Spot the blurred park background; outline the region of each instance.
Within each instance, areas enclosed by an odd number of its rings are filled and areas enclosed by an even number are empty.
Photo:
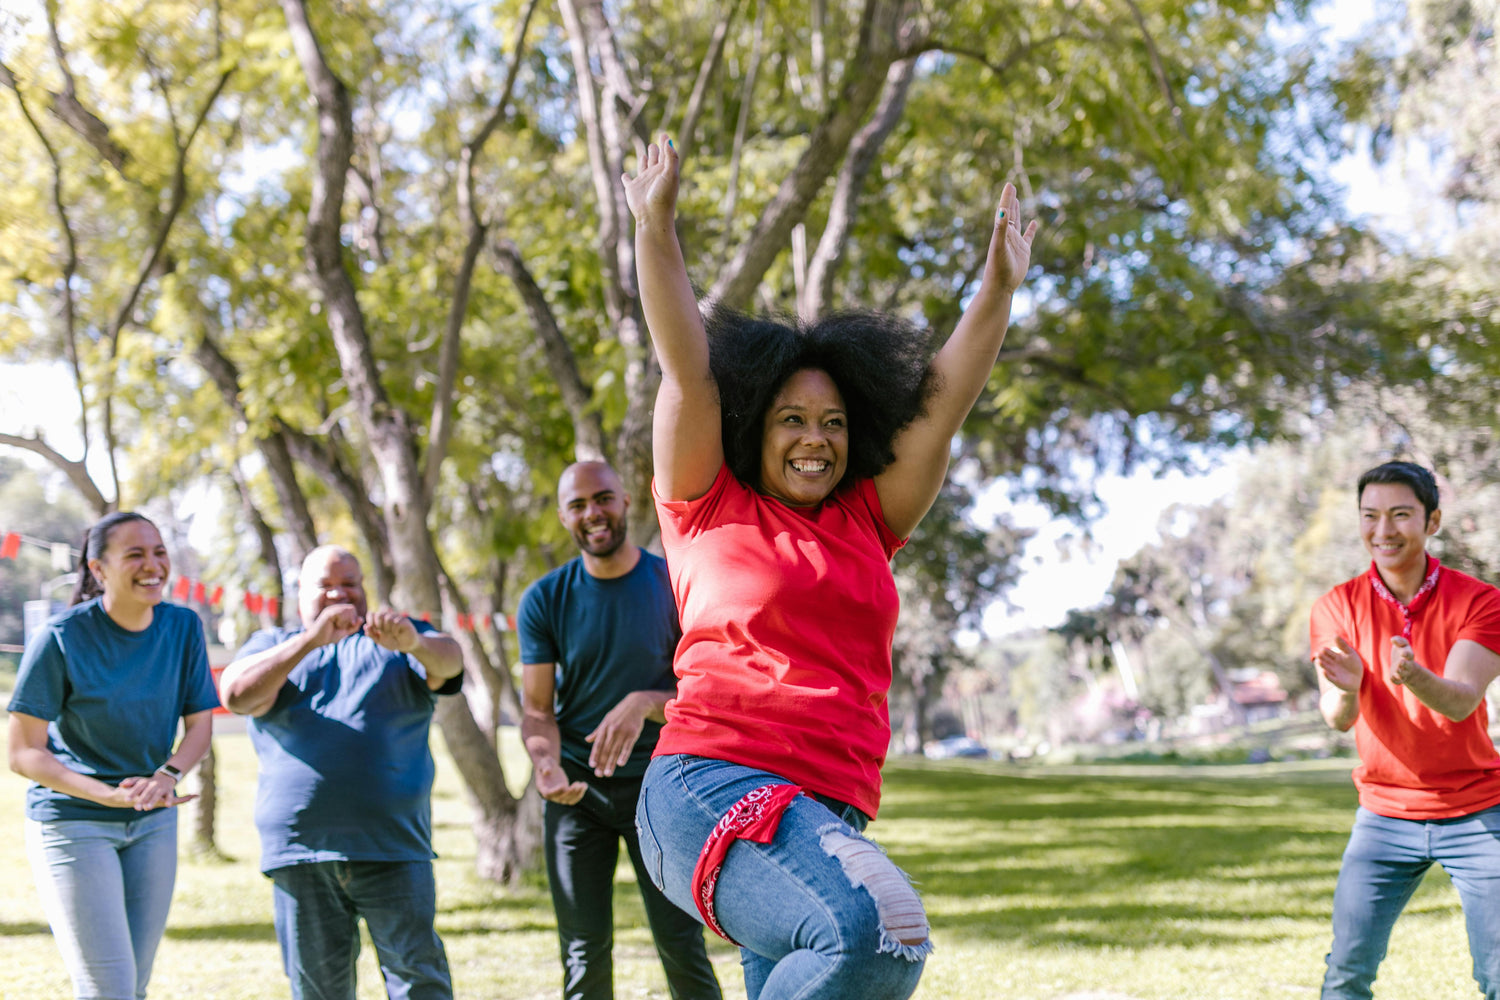
[[[533,935],[536,983],[476,988],[474,995],[551,995],[550,916],[537,884],[539,808],[520,757],[503,753],[517,710],[510,617],[526,584],[574,553],[553,512],[556,476],[573,458],[608,457],[632,490],[632,538],[651,544],[649,417],[658,374],[641,320],[620,174],[661,131],[685,154],[679,227],[692,277],[704,294],[740,307],[813,317],[843,305],[892,310],[944,337],[976,285],[999,187],[1009,178],[1042,228],[1001,361],[955,448],[949,485],[894,567],[904,604],[894,653],[892,811],[874,831],[925,882],[940,948],[921,996],[1056,996],[1090,988],[1143,997],[1309,995],[1319,975],[1333,870],[1353,806],[1347,746],[1312,713],[1305,616],[1317,594],[1364,568],[1350,487],[1360,470],[1398,456],[1438,470],[1447,517],[1433,549],[1451,566],[1500,580],[1500,469],[1495,431],[1500,370],[1500,6],[1493,0],[1287,2],[1152,0],[766,0],[325,2],[17,0],[0,13],[0,681],[14,673],[26,604],[64,597],[69,544],[104,510],[139,508],[158,520],[174,557],[176,599],[199,609],[223,659],[251,630],[288,617],[294,567],[321,540],[360,552],[374,599],[443,622],[465,645],[469,683],[440,713],[446,933],[507,927]],[[197,823],[202,858],[185,871],[169,947],[259,954],[255,982],[225,965],[223,996],[277,995],[274,949],[246,825],[250,763],[226,734],[222,821]],[[1455,988],[1384,996],[1464,995],[1462,926],[1451,894],[1402,922]],[[0,922],[10,958],[62,975],[22,891]],[[518,937],[477,941],[472,961],[504,967]],[[3,788],[5,828],[18,830],[20,785]],[[1158,482],[1109,508],[1117,484]],[[1185,500],[1213,472],[1210,502]]]

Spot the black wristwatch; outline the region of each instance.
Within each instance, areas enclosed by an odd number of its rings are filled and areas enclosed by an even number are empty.
[[[169,763],[164,763],[156,769],[156,773],[165,774],[170,777],[176,782],[180,782],[182,775],[182,771]]]

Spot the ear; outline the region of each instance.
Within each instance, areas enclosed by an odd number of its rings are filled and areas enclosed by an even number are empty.
[[[103,583],[102,561],[98,559],[90,559],[87,564],[89,573],[93,576],[97,584],[102,587]]]
[[[1426,533],[1429,537],[1437,534],[1440,527],[1442,511],[1438,508],[1433,510],[1428,517],[1426,528]]]

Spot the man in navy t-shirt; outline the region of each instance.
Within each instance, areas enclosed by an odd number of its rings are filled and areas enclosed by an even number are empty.
[[[221,695],[230,711],[252,717],[247,727],[260,764],[255,817],[262,844],[261,868],[274,884],[274,921],[294,1000],[355,997],[355,959],[359,950],[358,919],[365,919],[388,987],[413,1000],[450,1000],[452,991],[445,950],[434,928],[436,904],[432,865],[430,795],[435,773],[428,734],[437,696],[458,692],[462,678],[462,653],[453,638],[386,608],[367,615],[361,567],[352,553],[325,545],[308,554],[299,576],[299,609],[304,628],[262,630],[251,637],[222,676]]]
[[[617,475],[607,464],[593,462],[570,465],[559,481],[559,515],[582,554],[534,583],[523,596],[518,619],[523,675],[523,739],[534,766],[538,790],[545,799],[545,850],[559,933],[566,1000],[612,999],[612,888],[620,840],[624,838],[672,996],[678,1000],[719,1000],[721,994],[697,920],[675,907],[655,888],[644,866],[633,821],[642,780],[675,687],[671,661],[681,632],[664,560],[625,542],[629,499]]]

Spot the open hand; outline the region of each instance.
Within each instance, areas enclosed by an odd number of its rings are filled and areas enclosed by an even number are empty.
[[[659,144],[650,144],[633,177],[628,173],[622,175],[628,205],[638,226],[672,226],[679,186],[679,157],[669,138],[663,133]]]
[[[384,608],[371,613],[364,625],[365,634],[382,647],[398,652],[407,653],[413,652],[417,648],[420,636],[414,625],[408,617],[392,609]]]
[[[569,782],[566,774],[559,764],[553,761],[546,761],[536,766],[535,777],[538,792],[544,799],[566,805],[576,804],[587,792],[588,786],[584,781]]]
[[[1363,664],[1358,654],[1342,637],[1338,637],[1333,645],[1327,647],[1314,655],[1313,660],[1321,675],[1333,686],[1349,693],[1357,693],[1361,686],[1363,675]]]
[[[627,694],[601,721],[597,728],[585,737],[586,742],[592,744],[589,763],[598,777],[611,777],[617,768],[625,765],[643,728],[647,708],[636,698]]]
[[[994,229],[987,256],[983,280],[985,284],[993,284],[996,290],[1008,294],[1013,292],[1023,281],[1029,268],[1032,243],[1039,226],[1034,218],[1022,230],[1020,216],[1020,205],[1014,185],[1006,182],[998,205]]]

